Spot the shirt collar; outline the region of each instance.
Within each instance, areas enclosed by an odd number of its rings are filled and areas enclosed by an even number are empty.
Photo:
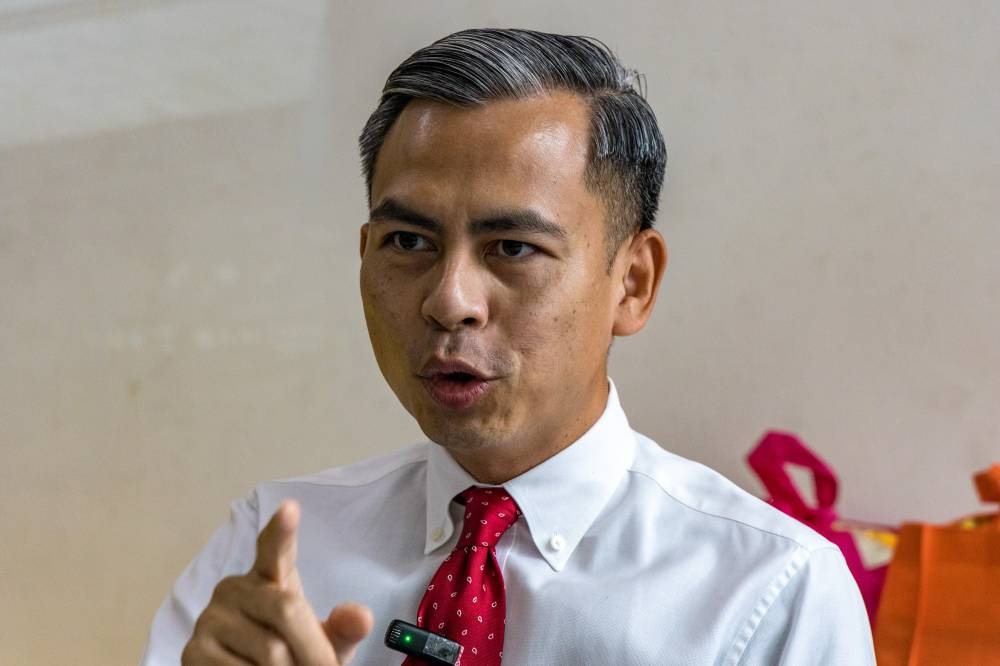
[[[609,379],[609,392],[604,412],[591,428],[572,444],[554,456],[503,485],[517,503],[528,526],[532,539],[542,556],[555,571],[561,570],[590,526],[607,503],[633,459],[633,434],[620,404],[615,384]],[[449,507],[455,495],[478,482],[455,462],[443,447],[432,444],[428,455],[427,476],[427,512],[425,555],[446,543],[455,529]]]

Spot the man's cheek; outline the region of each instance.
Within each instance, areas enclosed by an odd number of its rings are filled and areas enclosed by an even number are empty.
[[[550,315],[540,318],[533,318],[520,322],[516,322],[512,328],[511,340],[515,342],[516,355],[522,362],[522,371],[534,374],[544,374],[553,364],[554,358],[561,354],[560,350],[565,349],[565,345],[568,341],[560,339],[565,329],[560,324],[560,318],[555,315]]]
[[[400,294],[396,286],[396,281],[388,276],[381,276],[369,281],[366,292],[367,309],[371,311],[384,329],[398,333],[405,327],[406,323],[405,313],[407,306],[405,294]]]

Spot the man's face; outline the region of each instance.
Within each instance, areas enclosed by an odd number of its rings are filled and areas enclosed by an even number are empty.
[[[607,271],[605,203],[585,186],[590,119],[583,99],[566,92],[530,99],[495,101],[476,108],[457,108],[435,102],[411,101],[393,125],[378,155],[373,181],[371,220],[361,228],[361,291],[369,334],[380,369],[394,392],[431,440],[445,446],[469,470],[529,468],[578,438],[599,416],[607,401],[606,356],[611,341],[617,304],[622,297],[621,276]]]

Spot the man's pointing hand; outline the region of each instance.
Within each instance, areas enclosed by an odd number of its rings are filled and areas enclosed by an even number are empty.
[[[256,560],[248,574],[224,578],[216,587],[210,602],[196,623],[193,635],[181,656],[184,666],[214,665],[305,666],[342,666],[349,661],[360,641],[370,632],[373,622],[371,611],[357,604],[347,603],[335,607],[325,621],[320,621],[304,596],[296,564],[296,534],[300,513],[297,503],[285,500],[278,508],[258,537]]]

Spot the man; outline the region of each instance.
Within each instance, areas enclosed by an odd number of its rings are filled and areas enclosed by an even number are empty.
[[[182,575],[155,618],[144,663],[230,664],[398,664],[403,656],[381,645],[381,634],[394,618],[409,621],[462,644],[464,664],[874,664],[869,626],[860,595],[836,546],[702,466],[669,453],[630,428],[606,369],[612,339],[639,331],[650,316],[668,256],[662,236],[652,228],[665,166],[665,147],[651,109],[635,89],[635,76],[594,40],[518,30],[472,30],[453,34],[417,52],[392,73],[360,140],[371,213],[360,234],[361,290],[372,345],[383,376],[430,441],[381,458],[307,477],[261,484],[247,500],[233,504],[232,517]]]

